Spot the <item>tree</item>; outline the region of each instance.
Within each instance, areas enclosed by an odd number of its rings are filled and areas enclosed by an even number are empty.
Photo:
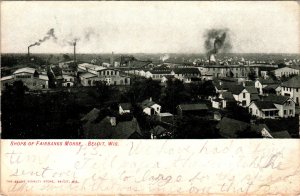
[[[105,103],[103,102],[107,101],[110,96],[111,90],[110,86],[109,86],[103,81],[96,81],[95,84],[96,88],[97,98],[100,103]]]
[[[160,98],[161,90],[160,82],[150,79],[145,79],[137,78],[139,79],[134,79],[131,86],[129,90],[126,94],[128,94],[125,96],[129,97],[130,102],[133,103],[140,102],[152,96],[153,100],[157,100]]]
[[[66,61],[70,61],[71,59],[69,55],[65,54],[63,54],[63,60]]]
[[[254,70],[252,68],[248,74],[248,78],[253,81],[255,81],[256,77],[256,74]]]
[[[193,83],[191,84],[189,90],[190,93],[194,99],[197,99],[198,97],[199,96],[204,99],[209,97],[210,96],[214,96],[216,95],[216,91],[214,86],[211,81],[203,81],[205,82],[201,82]]]
[[[272,80],[277,81],[278,80],[274,73],[275,72],[269,71],[268,70],[267,74]]]
[[[162,107],[166,109],[165,110],[170,112],[175,114],[177,105],[178,105],[185,102],[189,102],[191,99],[191,97],[189,93],[185,87],[182,81],[176,79],[174,80],[169,80],[167,81],[167,85],[165,89],[164,93],[161,97],[161,99]]]

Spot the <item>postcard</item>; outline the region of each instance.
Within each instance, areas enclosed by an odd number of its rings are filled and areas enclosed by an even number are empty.
[[[299,122],[300,74],[299,3],[295,1],[280,2],[190,1],[185,2],[177,1],[119,1],[2,1],[1,6],[1,188],[1,195],[77,195],[156,194],[197,195],[209,194],[218,195],[298,195],[300,191],[300,135]]]

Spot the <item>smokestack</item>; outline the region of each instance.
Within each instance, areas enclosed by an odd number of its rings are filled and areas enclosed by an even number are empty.
[[[76,42],[75,40],[73,44],[74,48],[74,54],[73,59],[74,57],[74,63],[76,63]]]
[[[114,53],[113,51],[110,59],[110,62],[111,66],[114,66]]]

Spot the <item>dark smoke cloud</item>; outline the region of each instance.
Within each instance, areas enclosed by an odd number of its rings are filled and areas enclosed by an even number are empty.
[[[229,52],[232,47],[230,41],[229,33],[229,29],[209,29],[211,30],[207,30],[204,35],[205,39],[205,43],[204,44],[207,55],[210,56],[211,54],[215,54],[221,51],[222,52]]]
[[[52,28],[46,33],[46,37],[45,35],[42,39],[38,39],[40,40],[36,42],[28,46],[29,47],[42,45],[40,44],[50,39],[51,37],[55,42],[57,39],[57,38],[54,32],[54,29]]]

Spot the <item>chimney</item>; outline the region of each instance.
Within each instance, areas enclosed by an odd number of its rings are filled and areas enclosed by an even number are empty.
[[[152,101],[152,97],[151,98],[150,96],[149,101]]]
[[[110,117],[110,120],[111,126],[116,126],[116,117]]]
[[[114,66],[114,53],[113,51],[110,59],[110,62],[111,66],[115,67]]]
[[[74,48],[74,54],[73,59],[74,57],[74,63],[76,63],[76,40],[73,44]]]

